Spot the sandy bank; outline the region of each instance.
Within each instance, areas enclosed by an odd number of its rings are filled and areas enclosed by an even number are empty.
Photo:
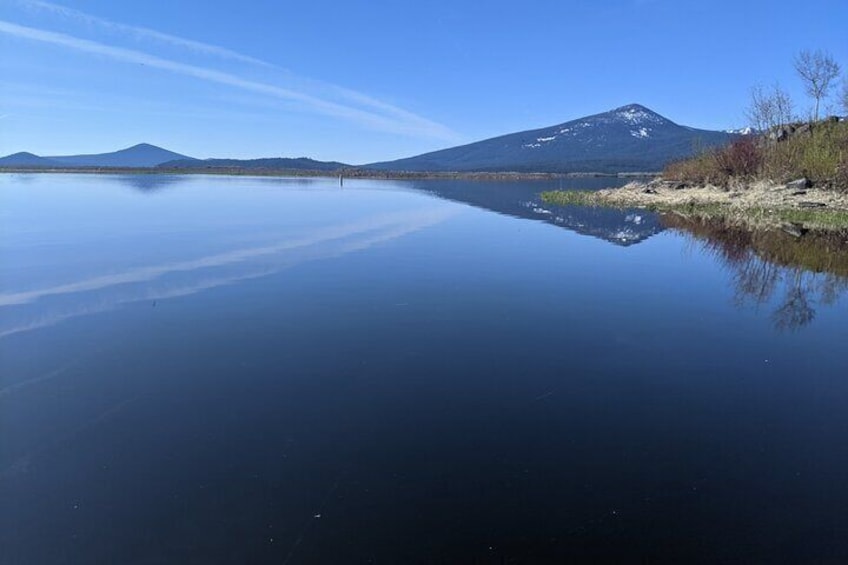
[[[605,189],[595,192],[579,191],[554,191],[543,193],[543,200],[551,204],[568,205],[608,206],[622,208],[645,208],[660,212],[670,212],[692,217],[719,217],[731,223],[750,228],[781,228],[798,231],[809,230],[837,231],[848,230],[848,193],[814,188],[800,189],[792,186],[761,182],[735,186],[729,189],[713,186],[692,187],[669,181],[655,180],[650,182],[632,182],[620,188]]]

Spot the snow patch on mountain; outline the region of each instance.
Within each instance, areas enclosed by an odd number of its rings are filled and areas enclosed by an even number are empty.
[[[546,137],[540,137],[536,138],[535,142],[532,142],[524,144],[523,145],[524,148],[536,148],[541,147],[542,144],[551,142],[557,139],[557,135]]]
[[[731,129],[725,130],[725,134],[726,133],[741,135],[752,135],[757,133],[757,130],[754,128],[749,126],[745,127],[736,129]]]
[[[650,137],[650,128],[642,127],[637,130],[631,130],[630,132],[633,137],[644,139]]]
[[[656,114],[638,106],[627,106],[616,111],[614,115],[616,119],[620,120],[632,125],[640,125],[648,123],[662,123],[663,119]]]

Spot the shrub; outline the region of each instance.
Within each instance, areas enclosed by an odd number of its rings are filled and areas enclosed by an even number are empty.
[[[751,180],[759,174],[763,161],[762,150],[756,139],[746,136],[735,140],[725,147],[712,149],[692,158],[670,164],[664,171],[664,177],[688,183],[705,185],[709,184],[727,187],[733,179],[746,180]]]
[[[743,137],[722,148],[714,149],[688,159],[669,164],[663,173],[666,178],[692,184],[704,185],[709,184],[726,187],[735,182],[748,182],[757,178],[779,183],[806,176],[819,187],[848,191],[848,122],[822,121],[803,130],[799,130],[784,141],[778,142],[750,136]]]
[[[751,179],[757,176],[763,162],[763,152],[757,140],[751,136],[745,136],[733,141],[730,145],[716,151],[715,156],[716,165],[725,176],[729,178]]]

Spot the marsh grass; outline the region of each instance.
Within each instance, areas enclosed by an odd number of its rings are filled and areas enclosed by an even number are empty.
[[[541,193],[541,200],[547,204],[565,206],[571,205],[588,206],[609,206],[611,205],[600,200],[597,192],[593,191],[571,190],[555,190]]]

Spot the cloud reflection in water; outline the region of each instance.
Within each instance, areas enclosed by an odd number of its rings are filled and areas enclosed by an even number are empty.
[[[119,273],[93,277],[50,287],[0,294],[0,311],[4,314],[0,325],[0,338],[26,331],[49,326],[71,318],[111,310],[123,304],[186,296],[205,290],[270,275],[305,262],[338,257],[352,252],[361,251],[443,222],[456,212],[449,209],[437,208],[416,211],[381,214],[364,220],[320,228],[302,236],[259,246],[244,248],[181,261],[130,269]],[[56,298],[73,295],[73,304],[66,304]],[[167,280],[176,275],[186,276],[187,280],[176,282]]]

